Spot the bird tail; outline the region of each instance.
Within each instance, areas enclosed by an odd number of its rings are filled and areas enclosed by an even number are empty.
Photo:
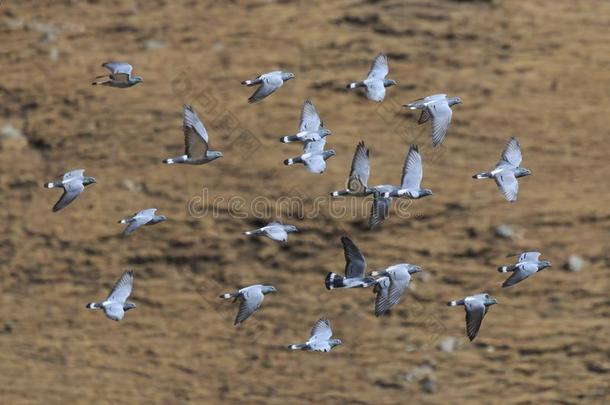
[[[348,190],[336,190],[338,191],[334,191],[328,194],[331,195],[329,196],[335,197],[347,195],[349,194]]]
[[[112,81],[109,76],[99,76],[90,84],[95,85],[102,85],[108,83]]]
[[[241,82],[242,85],[251,86],[259,84],[261,81],[260,79],[257,79],[253,80],[245,80]]]
[[[56,185],[52,182],[48,182],[50,183],[45,183],[44,186],[46,188],[54,188],[55,186]]]
[[[98,304],[94,303],[95,302],[91,302],[86,305],[87,310],[88,309],[99,309],[99,308]]]
[[[171,164],[182,163],[186,160],[188,156],[187,155],[183,155],[178,157],[165,159],[164,158],[163,163],[167,164]]]
[[[116,222],[120,223],[118,224],[126,224],[128,221],[128,219],[122,219]]]
[[[293,136],[285,136],[280,138],[280,141],[283,143],[289,143],[297,141],[299,141],[300,138],[296,135],[291,135]]]
[[[351,89],[360,87],[364,87],[364,86],[363,82],[350,82],[346,87],[346,88]]]
[[[231,293],[225,293],[219,296],[220,298],[227,299],[235,298],[237,295],[236,291]]]
[[[258,230],[255,230],[243,232],[244,235],[249,236],[257,236],[262,234],[262,231],[260,229],[256,229]]]
[[[456,301],[450,301],[446,304],[449,306],[454,306],[463,305],[464,303],[464,301],[462,300],[458,300]]]
[[[344,277],[335,273],[331,272],[327,274],[325,281],[325,285],[328,290],[331,290],[335,288],[340,288],[344,287]]]
[[[501,273],[505,273],[514,271],[516,269],[515,266],[501,266],[496,270]]]
[[[302,350],[306,348],[306,345],[304,344],[292,344],[288,346],[289,349],[294,350]]]
[[[491,173],[487,172],[480,172],[482,173],[478,173],[472,176],[475,179],[482,179],[491,178],[493,177]]]
[[[284,159],[284,164],[287,165],[292,165],[297,163],[301,163],[302,161],[303,160],[299,157],[294,157],[296,158],[289,158],[285,160]]]

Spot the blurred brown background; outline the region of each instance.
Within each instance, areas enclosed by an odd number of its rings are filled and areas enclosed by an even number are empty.
[[[0,1],[0,190],[2,201],[0,252],[0,402],[5,403],[324,403],[609,403],[609,249],[608,127],[610,51],[609,41],[610,3],[606,1],[396,1],[57,1]],[[425,185],[435,195],[409,206],[410,218],[391,216],[377,232],[365,230],[366,213],[335,217],[324,204],[317,218],[282,218],[302,229],[285,247],[266,239],[248,240],[240,233],[271,220],[229,211],[226,201],[233,196],[264,198],[269,207],[281,196],[300,196],[308,208],[316,197],[343,186],[356,143],[363,139],[371,148],[371,183],[397,183],[409,142],[422,145]],[[326,272],[344,270],[339,237],[348,233],[363,251],[372,270],[402,261],[422,265],[426,272],[416,276],[412,289],[390,315],[376,319],[370,290],[326,292],[323,283]],[[322,176],[310,175],[301,166],[283,167],[282,159],[300,154],[298,146],[280,144],[277,137],[295,132],[302,101],[311,98],[332,133],[327,144],[338,152]],[[192,103],[207,126],[213,148],[225,151],[225,158],[201,167],[164,166],[161,159],[182,153],[182,103]],[[440,151],[429,148],[426,128],[415,125],[417,116],[399,105],[439,91],[462,97],[446,140]],[[531,176],[520,180],[519,202],[507,204],[492,182],[474,181],[471,174],[493,167],[509,135],[518,135]],[[139,305],[118,324],[84,308],[87,301],[103,298],[121,272],[131,267],[137,272],[133,300]],[[381,106],[343,88],[347,82],[362,79],[379,50],[390,55],[390,77],[398,82]],[[539,249],[555,266],[511,289],[502,292],[496,267],[509,262],[505,254]],[[218,294],[258,281],[275,285],[280,293],[268,296],[261,309],[240,328],[231,326],[237,306],[218,300]],[[466,341],[462,309],[446,308],[445,301],[485,290],[497,298],[474,343]],[[78,167],[99,181],[63,212],[50,212],[61,192],[42,188],[42,184]],[[305,339],[314,320],[326,315],[344,345],[327,354],[289,352],[284,346]],[[90,86],[90,80],[106,71],[98,65],[107,60],[128,60],[145,83],[126,90]],[[260,104],[246,104],[251,91],[238,82],[277,68],[295,72],[296,78]],[[150,206],[171,219],[122,239],[117,219]],[[186,206],[206,188],[212,197],[224,197],[218,215],[190,215]]]

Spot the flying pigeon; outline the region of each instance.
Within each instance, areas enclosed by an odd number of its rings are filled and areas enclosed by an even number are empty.
[[[185,154],[181,156],[163,160],[163,163],[170,164],[179,164],[181,163],[195,165],[200,165],[208,163],[223,156],[223,152],[209,150],[209,142],[207,132],[202,122],[194,110],[190,105],[184,105],[183,112],[184,117],[183,126],[185,145]]]
[[[299,132],[294,135],[281,137],[280,141],[284,143],[297,142],[309,142],[321,140],[332,133],[330,130],[324,127],[322,122],[313,104],[310,100],[306,100],[303,105],[301,112],[299,128]]]
[[[239,299],[241,300],[238,312],[234,322],[234,326],[240,324],[250,317],[256,310],[258,310],[262,303],[266,294],[277,291],[276,287],[258,284],[245,287],[233,292],[220,295],[220,298],[231,299],[235,302]]]
[[[127,88],[135,85],[143,81],[142,77],[138,76],[132,76],[131,73],[133,68],[130,64],[122,62],[107,62],[101,65],[101,66],[107,69],[111,72],[109,75],[105,75],[97,76],[92,85],[102,85],[119,88]]]
[[[477,335],[484,317],[487,313],[491,305],[497,304],[496,299],[485,293],[475,295],[466,297],[463,299],[456,301],[452,301],[448,302],[448,306],[454,306],[463,305],[466,313],[466,332],[471,342]]]
[[[347,182],[347,188],[343,190],[339,190],[331,192],[330,195],[334,197],[346,195],[361,196],[365,196],[369,194],[367,184],[370,173],[369,158],[369,150],[365,145],[363,141],[360,141],[357,146],[352,161],[351,168]]]
[[[540,261],[539,258],[541,254],[540,252],[531,251],[522,253],[519,256],[516,264],[508,266],[502,266],[498,268],[498,271],[502,273],[512,272],[513,273],[502,285],[503,288],[509,287],[514,285],[529,277],[534,274],[551,266],[551,262],[547,260]]]
[[[422,159],[417,145],[411,145],[405,160],[402,173],[401,186],[396,190],[385,194],[384,197],[392,196],[397,197],[403,196],[412,199],[418,199],[427,196],[432,195],[432,191],[428,189],[421,189],[421,183],[423,176]]]
[[[404,263],[391,266],[382,271],[373,271],[370,276],[381,276],[376,281],[373,291],[377,294],[375,304],[375,315],[379,316],[390,310],[399,302],[401,297],[408,287],[411,280],[411,275],[422,271],[421,267],[414,265]]]
[[[104,312],[107,318],[116,321],[122,320],[125,312],[136,307],[135,304],[127,300],[133,289],[134,273],[132,270],[124,272],[117,282],[115,284],[107,298],[103,301],[98,303],[91,302],[86,305],[86,308],[91,309],[102,309]]]
[[[127,235],[133,232],[140,227],[144,225],[153,225],[163,221],[167,220],[167,217],[162,215],[157,215],[154,213],[158,210],[155,208],[149,208],[138,212],[129,218],[122,219],[117,223],[127,224],[127,227],[123,230],[123,235]]]
[[[375,58],[372,63],[366,79],[360,82],[353,82],[348,84],[346,88],[350,89],[364,87],[368,99],[377,102],[383,101],[385,96],[385,88],[398,84],[393,80],[385,79],[385,78],[389,71],[388,64],[388,60],[387,56],[380,52]]]
[[[332,333],[329,320],[322,318],[316,322],[311,331],[309,339],[307,342],[300,344],[293,344],[288,346],[289,349],[294,350],[300,350],[324,352],[329,352],[334,347],[343,344],[340,339],[331,339]]]
[[[502,153],[500,161],[496,165],[494,169],[490,172],[484,172],[473,175],[474,179],[482,179],[493,178],[502,193],[508,202],[514,202],[517,200],[518,190],[518,183],[517,178],[532,175],[531,171],[525,168],[519,167],[522,160],[522,155],[519,142],[516,137],[510,137]]]
[[[295,77],[293,73],[278,71],[271,71],[273,72],[266,73],[259,76],[253,80],[246,80],[241,82],[242,85],[252,86],[260,84],[257,90],[248,99],[249,103],[253,103],[263,99],[271,94],[281,87],[285,82]]]
[[[304,153],[300,156],[284,160],[284,164],[288,166],[299,163],[303,163],[308,171],[311,173],[319,174],[324,173],[326,166],[326,160],[333,156],[336,154],[334,150],[323,150],[326,142],[324,138],[318,141],[308,142],[304,143]]]
[[[372,277],[365,277],[366,261],[362,253],[349,237],[343,236],[341,240],[343,246],[346,265],[345,266],[345,277],[332,272],[328,273],[325,280],[326,289],[331,290],[335,288],[351,288],[368,287],[375,284],[375,279]]]
[[[251,236],[259,236],[264,235],[275,241],[287,242],[288,238],[288,233],[294,232],[298,232],[298,230],[295,226],[291,225],[285,225],[278,221],[274,221],[261,228],[255,230],[244,232],[244,235]]]
[[[56,212],[66,207],[84,191],[85,186],[96,183],[96,180],[92,177],[84,176],[84,169],[78,169],[67,172],[63,175],[63,179],[61,181],[49,182],[43,186],[47,188],[56,188],[60,187],[64,189],[64,192],[53,208],[53,212]]]
[[[462,100],[458,97],[452,97],[448,98],[446,94],[436,94],[409,103],[403,106],[413,110],[416,109],[422,110],[417,124],[422,124],[431,119],[432,137],[432,143],[433,147],[440,145],[443,141],[446,135],[452,116],[452,105],[461,104]]]

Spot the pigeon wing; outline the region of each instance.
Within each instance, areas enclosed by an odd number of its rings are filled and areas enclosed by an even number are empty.
[[[78,170],[73,170],[68,172],[63,175],[63,181],[67,181],[77,179],[82,179],[84,176],[84,169],[76,169]]]
[[[375,307],[375,315],[379,316],[383,314],[388,311],[392,307],[389,303],[389,290],[391,282],[389,277],[385,276],[376,280],[376,283],[374,287],[374,291],[377,295],[376,294]]]
[[[303,105],[301,112],[299,128],[299,133],[304,131],[311,132],[316,131],[321,128],[322,123],[313,103],[309,100],[306,100]]]
[[[481,325],[484,316],[486,312],[485,306],[482,301],[476,300],[466,300],[464,304],[466,312],[466,329],[468,337],[472,341],[477,335]]]
[[[428,105],[427,109],[431,117],[432,125],[432,143],[434,147],[440,145],[443,141],[446,135],[452,116],[452,111],[448,104],[446,97],[435,101]]]
[[[422,161],[420,153],[417,145],[411,145],[411,146],[405,159],[402,172],[401,187],[404,189],[419,189],[423,176]]]
[[[283,83],[281,76],[275,75],[270,76],[263,76],[261,84],[248,100],[250,104],[258,101],[266,97],[278,89]]]
[[[185,141],[185,152],[188,157],[201,157],[205,156],[208,149],[208,134],[202,122],[194,110],[190,105],[184,105],[184,115],[183,126]]]
[[[120,82],[128,82],[133,68],[130,64],[122,62],[108,62],[101,65],[111,71],[110,77],[114,80]]]
[[[345,259],[346,263],[345,269],[345,273],[347,278],[360,278],[364,277],[366,266],[366,262],[364,256],[358,248],[349,237],[343,236],[341,240],[343,246]]]
[[[496,183],[498,187],[505,197],[507,201],[512,202],[516,201],[518,193],[518,182],[514,174],[511,170],[505,170],[497,174],[494,178]]]
[[[124,272],[115,284],[112,289],[106,300],[115,303],[122,304],[127,300],[132,291],[134,278],[134,274],[133,270],[129,270]]]
[[[53,211],[56,212],[64,208],[68,205],[81,194],[84,189],[84,185],[80,181],[76,180],[77,181],[70,181],[63,184],[64,190],[63,194],[53,207]]]
[[[331,338],[332,332],[329,320],[325,318],[320,318],[314,325],[311,331],[310,335],[310,339],[321,340],[327,340]]]
[[[528,252],[524,252],[519,256],[518,261],[521,262],[538,262],[539,258],[541,254],[540,252],[532,251]]]
[[[264,298],[264,295],[260,289],[256,290],[248,290],[244,292],[242,297],[237,315],[234,323],[235,325],[239,324],[243,322],[253,314],[260,306]]]
[[[390,197],[384,197],[378,192],[374,194],[373,203],[371,209],[371,214],[369,220],[369,228],[373,229],[382,223],[389,214],[392,198]]]
[[[357,146],[353,157],[348,183],[348,189],[357,192],[363,192],[368,183],[368,179],[370,174],[369,157],[369,150],[361,140]]]
[[[506,279],[502,285],[503,288],[509,287],[518,283],[524,280],[529,277],[537,271],[537,266],[530,263],[528,267],[528,265],[521,266],[518,270],[514,271],[508,279]]]
[[[407,270],[403,271],[396,271],[392,272],[390,276],[391,282],[388,294],[388,301],[389,309],[396,305],[400,300],[402,296],[408,287],[410,283],[411,278]]]
[[[367,75],[367,79],[374,79],[383,80],[389,72],[388,61],[387,57],[383,53],[379,53],[375,58],[372,63],[369,71]]]
[[[385,94],[385,87],[383,81],[379,80],[372,80],[366,83],[366,90],[368,98],[374,101],[379,102],[383,101]]]
[[[516,137],[510,137],[502,153],[501,158],[501,162],[499,163],[505,162],[515,167],[519,166],[522,160],[522,156],[519,142]]]

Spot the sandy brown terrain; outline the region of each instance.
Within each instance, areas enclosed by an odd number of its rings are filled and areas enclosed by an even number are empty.
[[[610,242],[608,116],[610,105],[610,3],[602,0],[510,1],[389,0],[285,1],[5,1],[0,1],[0,190],[2,201],[0,252],[0,403],[42,403],[406,403],[610,403]],[[317,198],[343,186],[356,143],[363,139],[371,148],[371,183],[396,183],[409,143],[420,143],[424,162],[424,182],[435,194],[390,217],[379,230],[366,230],[366,207],[341,215],[348,202],[323,200],[316,215],[309,215]],[[327,272],[344,270],[340,236],[348,233],[365,253],[371,270],[403,261],[423,266],[403,301],[387,317],[375,318],[370,290],[327,291],[322,283]],[[322,176],[312,175],[299,166],[285,167],[282,160],[299,154],[299,146],[279,144],[278,136],[293,133],[305,98],[311,98],[332,133],[327,142],[337,153]],[[160,160],[182,153],[181,105],[191,102],[208,127],[213,147],[224,151],[226,157],[203,167],[165,166]],[[506,203],[492,182],[474,181],[470,175],[492,167],[510,135],[518,135],[531,176],[521,179],[518,203]],[[429,146],[426,126],[416,126],[417,116],[399,105],[438,91],[461,96],[447,140],[438,151]],[[139,305],[118,324],[84,308],[88,301],[103,298],[121,271],[132,268],[137,272],[133,299]],[[507,263],[506,253],[540,249],[555,266],[511,289],[502,290],[496,267]],[[343,88],[347,82],[362,78],[379,50],[390,56],[390,77],[398,82],[381,105]],[[232,326],[236,306],[218,299],[218,294],[259,281],[277,286],[279,293],[267,296],[262,309],[238,329]],[[485,290],[498,299],[473,344],[465,337],[463,310],[444,306],[446,301]],[[64,211],[50,212],[60,193],[41,185],[74,168],[83,168],[98,181]],[[319,316],[327,316],[344,345],[326,354],[287,351],[285,345],[302,341]],[[260,104],[246,104],[251,91],[238,82],[277,67],[294,72],[297,77]],[[145,83],[126,90],[90,86],[91,79],[105,72],[100,63],[115,59],[130,61]],[[277,216],[301,228],[284,247],[267,239],[246,239],[241,233]],[[171,220],[122,238],[117,220],[146,207],[156,207]],[[304,216],[274,211],[281,197],[301,198]],[[586,263],[578,273],[563,268],[571,255],[579,255]],[[495,229],[504,223],[514,230],[511,238],[498,237]],[[231,197],[244,199],[243,207],[230,206]],[[254,212],[269,208],[265,218]]]

